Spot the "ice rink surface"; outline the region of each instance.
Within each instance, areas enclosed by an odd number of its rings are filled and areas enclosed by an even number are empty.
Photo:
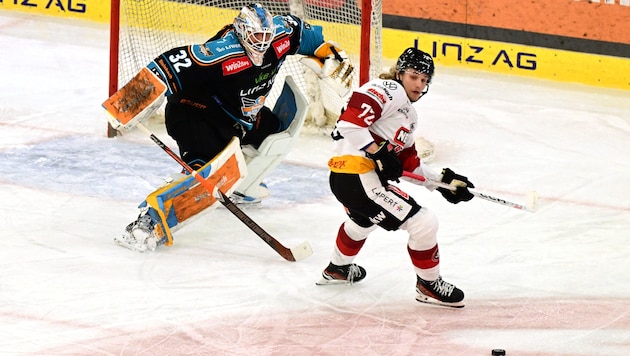
[[[466,292],[466,308],[454,309],[427,306],[414,301],[415,276],[407,253],[405,233],[376,230],[355,261],[367,269],[367,279],[351,286],[315,286],[315,282],[326,265],[344,212],[327,188],[327,162],[331,140],[323,133],[305,131],[287,158],[267,181],[273,195],[256,207],[244,207],[247,214],[287,247],[309,240],[315,253],[300,262],[286,262],[221,206],[176,232],[174,245],[143,254],[120,248],[111,239],[138,215],[136,207],[165,177],[180,170],[176,163],[139,131],[116,139],[105,138],[106,120],[101,104],[107,98],[108,28],[80,22],[64,22],[3,12],[0,16],[0,218],[3,246],[0,251],[0,355],[489,355],[493,348],[505,348],[508,355],[630,355],[630,92],[438,67],[430,93],[416,104],[420,115],[420,134],[435,144],[434,168],[448,167],[471,178],[479,191],[523,203],[525,193],[535,189],[540,195],[540,210],[532,214],[478,199],[454,206],[422,187],[403,182],[399,186],[438,214],[442,276]],[[150,127],[169,145],[173,145],[161,126]]]

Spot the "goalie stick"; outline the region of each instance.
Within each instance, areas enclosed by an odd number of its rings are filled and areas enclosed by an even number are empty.
[[[534,213],[538,208],[538,196],[537,192],[533,191],[528,192],[526,198],[526,204],[524,205],[507,201],[507,200],[472,190],[469,190],[474,196],[486,200],[502,205],[508,206],[516,209],[523,210]],[[457,187],[416,174],[404,170],[403,176],[424,182],[429,182],[439,187],[445,188],[454,191],[458,188]]]
[[[311,255],[313,251],[307,240],[294,248],[287,248],[262,228],[245,213],[220,190],[219,187],[213,186],[193,169],[155,135],[141,123],[137,123],[136,126],[150,136],[151,140],[161,148],[195,178],[212,194],[234,215],[281,256],[288,261],[298,261]]]

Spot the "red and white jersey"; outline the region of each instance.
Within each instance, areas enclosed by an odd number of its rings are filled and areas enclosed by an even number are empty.
[[[366,157],[364,149],[373,142],[379,144],[387,139],[393,146],[390,150],[396,153],[403,164],[403,169],[407,171],[413,171],[421,165],[415,149],[414,132],[418,123],[417,113],[401,84],[393,80],[374,79],[354,91],[337,123],[332,135],[334,140],[334,156],[329,163],[331,170],[344,173],[363,173],[374,168],[372,161]]]

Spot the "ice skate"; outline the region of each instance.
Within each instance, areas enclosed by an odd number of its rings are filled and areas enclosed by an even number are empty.
[[[125,229],[120,237],[115,237],[114,240],[117,244],[135,251],[144,252],[148,250],[155,251],[157,246],[157,239],[154,233],[154,224],[151,217],[146,210],[140,214],[137,220],[127,225]]]
[[[326,269],[322,273],[322,278],[316,282],[316,285],[339,284],[352,284],[360,281],[366,277],[366,270],[362,267],[355,264],[351,264],[340,266],[330,263]]]
[[[451,284],[443,280],[441,276],[434,281],[428,281],[421,279],[418,275],[417,280],[416,289],[417,293],[416,300],[423,303],[458,308],[464,307],[463,298],[464,300],[464,292]]]

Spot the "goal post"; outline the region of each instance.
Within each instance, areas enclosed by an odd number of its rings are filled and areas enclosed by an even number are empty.
[[[337,42],[347,53],[358,72],[353,79],[354,88],[381,73],[382,37],[382,11],[381,0],[209,0],[111,0],[109,91],[110,96],[134,76],[138,71],[161,53],[173,47],[205,42],[224,26],[230,24],[243,6],[252,2],[258,2],[267,8],[273,15],[294,14],[314,25],[322,25],[325,39]],[[281,68],[266,104],[272,107],[280,93],[286,75],[291,75],[302,92],[309,101],[309,112],[306,124],[322,127],[334,122],[346,98],[339,98],[308,69],[299,63],[299,56],[289,56]],[[116,136],[117,131],[108,126],[108,137]]]
[[[110,21],[110,41],[109,66],[108,89],[108,95],[111,97],[119,89],[118,80],[119,72],[118,68],[119,62],[119,41],[120,11],[120,0],[111,0]],[[107,127],[107,137],[115,137],[118,133],[108,122]]]

